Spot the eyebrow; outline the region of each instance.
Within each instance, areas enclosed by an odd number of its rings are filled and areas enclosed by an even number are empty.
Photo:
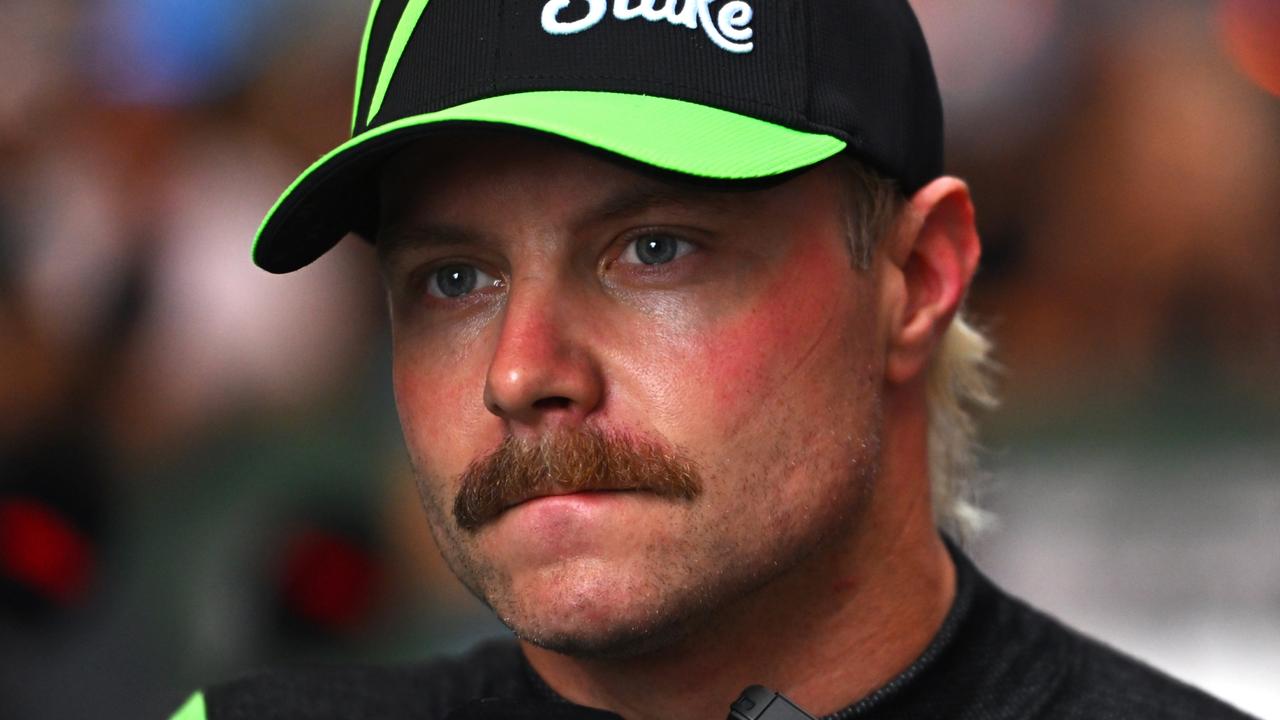
[[[593,225],[619,221],[654,210],[675,207],[707,211],[720,215],[732,211],[740,201],[740,193],[700,189],[673,185],[645,185],[621,190],[579,213],[570,224],[575,231]],[[455,224],[412,221],[389,226],[378,233],[376,240],[379,254],[387,262],[393,262],[407,250],[420,247],[464,245],[496,245],[492,237]]]
[[[415,248],[438,246],[469,245],[481,245],[490,244],[491,240],[484,235],[456,225],[441,223],[426,223],[412,222],[392,225],[378,232],[375,243],[380,257],[386,262],[393,262],[406,251]]]
[[[680,207],[692,210],[709,210],[717,214],[729,213],[739,202],[738,193],[700,189],[671,185],[627,188],[613,195],[582,213],[575,221],[575,227],[623,219],[642,214],[647,211],[672,207]]]

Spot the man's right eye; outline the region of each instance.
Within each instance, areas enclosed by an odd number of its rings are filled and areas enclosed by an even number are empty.
[[[447,300],[460,298],[484,287],[500,287],[501,281],[471,265],[463,264],[450,264],[433,271],[428,279],[427,293],[433,297]]]

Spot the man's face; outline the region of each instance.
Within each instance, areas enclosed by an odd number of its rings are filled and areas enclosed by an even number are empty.
[[[395,391],[401,421],[434,535],[452,569],[522,638],[553,650],[586,654],[628,654],[670,642],[727,604],[756,592],[847,538],[876,470],[884,342],[874,272],[854,270],[845,229],[839,173],[827,165],[765,190],[721,192],[665,182],[562,145],[520,136],[482,135],[425,144],[401,155],[382,175],[383,212],[379,243],[392,309]],[[585,437],[606,439],[615,452],[689,470],[695,485],[682,494],[645,491],[589,492],[609,482],[571,477]],[[551,484],[501,512],[455,515],[464,474],[483,464],[485,483],[501,479],[508,466],[493,459],[518,458],[551,470]]]

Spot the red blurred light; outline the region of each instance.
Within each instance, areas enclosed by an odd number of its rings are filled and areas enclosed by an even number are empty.
[[[1220,0],[1218,8],[1219,25],[1225,50],[1240,70],[1253,82],[1271,94],[1280,96],[1280,3],[1275,0]]]
[[[379,573],[374,561],[363,551],[344,538],[320,531],[308,531],[298,535],[290,542],[285,555],[283,571],[283,594],[288,607],[309,620],[334,630],[353,630],[369,617],[374,605]]]
[[[88,588],[91,568],[91,552],[87,542],[77,529],[56,511],[37,501],[21,499],[0,500],[0,571],[59,603],[67,605],[82,599]]]

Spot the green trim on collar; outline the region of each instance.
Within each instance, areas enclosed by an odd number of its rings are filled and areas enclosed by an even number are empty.
[[[207,720],[205,701],[201,692],[196,692],[171,718],[171,720]]]

